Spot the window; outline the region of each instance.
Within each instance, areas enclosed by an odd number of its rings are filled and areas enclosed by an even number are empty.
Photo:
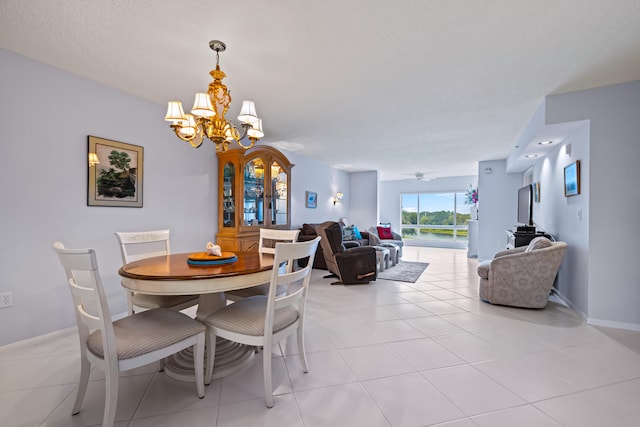
[[[401,205],[401,225],[403,239],[427,241],[434,243],[467,243],[468,222],[471,218],[468,207],[465,203],[466,198],[465,191],[450,193],[412,193],[402,194]]]

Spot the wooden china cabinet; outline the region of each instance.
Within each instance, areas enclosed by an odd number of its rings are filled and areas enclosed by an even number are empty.
[[[237,252],[246,251],[258,251],[259,228],[290,229],[290,203],[291,169],[294,165],[277,149],[267,146],[258,146],[248,150],[236,149],[217,153],[218,161],[218,233],[215,241],[225,251]]]

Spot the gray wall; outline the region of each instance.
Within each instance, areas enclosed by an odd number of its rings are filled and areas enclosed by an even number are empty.
[[[198,151],[177,140],[163,120],[165,108],[0,49],[2,69],[0,111],[2,205],[0,223],[3,246],[0,262],[0,292],[13,292],[13,307],[0,310],[0,345],[75,325],[70,295],[63,272],[51,248],[53,241],[60,240],[68,247],[93,247],[96,251],[112,313],[126,311],[124,293],[117,274],[121,259],[113,232],[170,228],[172,232],[172,250],[179,252],[202,247],[214,237],[217,220],[215,208],[217,165],[213,144],[204,144]],[[144,147],[144,208],[87,207],[87,134]]]
[[[557,289],[572,305],[583,313],[588,313],[588,292],[590,281],[588,273],[589,261],[589,202],[591,194],[590,187],[589,123],[585,121],[569,135],[558,147],[534,165],[533,182],[540,182],[540,203],[534,203],[533,216],[537,227],[553,235],[557,240],[569,243],[567,251],[558,275]],[[564,197],[564,167],[577,160],[581,161],[581,194],[577,196]]]
[[[523,186],[522,173],[506,173],[506,160],[497,160],[493,161],[483,161],[479,163],[478,187],[479,191],[479,217],[478,226],[479,230],[478,261],[492,259],[496,252],[506,249],[506,230],[512,228],[517,222],[517,189]]]
[[[349,190],[350,174],[320,162],[303,157],[297,153],[281,150],[294,165],[292,172],[291,207],[292,213],[291,224],[292,228],[300,228],[303,223],[319,223],[329,220],[337,221],[341,217],[349,215],[349,206],[354,195]],[[306,191],[315,191],[318,195],[317,208],[305,208],[305,195]],[[333,204],[333,197],[337,191],[343,192],[344,197],[341,203]]]
[[[640,227],[636,226],[635,214],[640,206],[640,192],[637,187],[640,180],[640,168],[638,164],[640,157],[640,81],[626,83],[547,97],[546,104],[546,123],[550,124],[583,120],[590,120],[589,136],[588,199],[589,258],[588,267],[588,318],[591,323],[640,330],[640,271],[637,265],[640,258]],[[568,215],[575,217],[576,213],[568,205]]]
[[[382,199],[379,195],[379,176],[377,171],[351,173],[349,190],[350,196],[349,214],[348,219],[351,224],[355,224],[359,229],[364,230],[379,223],[379,210]]]

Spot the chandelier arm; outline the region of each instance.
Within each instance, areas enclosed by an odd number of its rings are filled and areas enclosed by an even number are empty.
[[[181,134],[180,133],[180,129],[183,128],[179,125],[171,125],[170,127],[172,128],[177,137],[184,141],[189,142],[195,138],[195,134],[190,137],[186,137]]]
[[[241,141],[247,136],[248,132],[252,127],[252,125],[248,123],[242,123],[241,125],[243,129],[243,131],[242,135],[237,138],[236,141],[241,148],[246,149],[252,148],[258,140],[255,138],[251,137],[247,138],[251,141],[249,145],[244,145]]]
[[[236,141],[239,146],[240,144],[240,147],[246,150],[251,148],[255,145],[256,139],[254,138],[250,138],[248,139],[252,142],[248,145],[245,145],[239,140]]]
[[[204,136],[203,132],[199,129],[198,129],[194,137],[190,142],[191,146],[195,148],[199,148],[204,140]]]
[[[253,128],[251,127],[253,126],[249,123],[241,123],[241,127],[243,128],[243,132],[242,133],[239,137],[238,140],[242,140],[243,139],[247,136],[249,129]]]

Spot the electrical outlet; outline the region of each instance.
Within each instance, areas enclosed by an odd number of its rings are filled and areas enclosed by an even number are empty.
[[[4,293],[0,293],[0,308],[7,308],[12,306],[13,304],[12,292],[6,292]]]

